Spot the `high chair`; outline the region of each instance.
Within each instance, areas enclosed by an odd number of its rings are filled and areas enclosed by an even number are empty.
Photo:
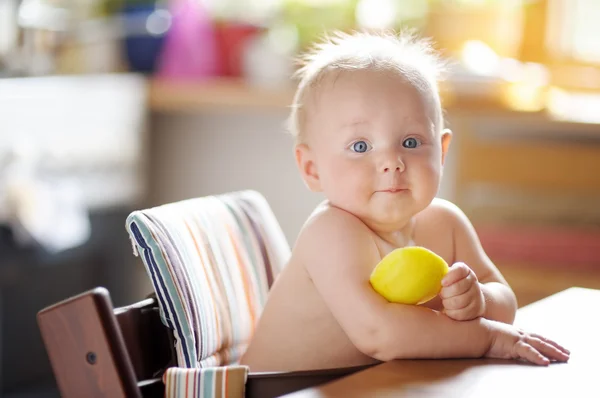
[[[97,288],[56,304],[39,312],[38,322],[61,395],[67,397],[274,397],[335,379],[365,368],[359,367],[306,371],[256,373],[237,363],[245,350],[266,300],[268,291],[290,255],[289,246],[274,215],[264,197],[253,190],[192,199],[134,212],[127,217],[126,224],[135,253],[140,256],[154,288],[152,296],[131,306],[113,309],[108,290]]]

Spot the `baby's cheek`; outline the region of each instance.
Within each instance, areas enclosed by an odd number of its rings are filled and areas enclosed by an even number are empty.
[[[343,167],[343,165],[338,165],[329,169],[327,174],[324,178],[325,188],[325,193],[331,200],[345,208],[351,209],[358,206],[365,205],[362,202],[364,198],[369,192],[369,187],[372,179],[367,176],[359,169],[350,165]]]
[[[441,179],[440,170],[430,163],[426,163],[416,170],[415,176],[413,174],[413,183],[415,183],[417,187],[417,191],[422,200],[427,200],[432,199],[437,195]]]
[[[341,190],[343,190],[345,195],[349,195],[350,196],[349,200],[355,201],[361,201],[370,196],[372,192],[373,178],[357,170],[349,170],[344,173],[341,173],[338,178],[336,183],[340,185]]]

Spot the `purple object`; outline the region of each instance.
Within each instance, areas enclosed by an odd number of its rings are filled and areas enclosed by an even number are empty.
[[[159,62],[158,71],[158,77],[174,80],[196,80],[218,75],[218,63],[216,53],[216,44],[214,28],[210,17],[201,0],[170,0],[169,9],[172,15],[172,25],[166,37]]]

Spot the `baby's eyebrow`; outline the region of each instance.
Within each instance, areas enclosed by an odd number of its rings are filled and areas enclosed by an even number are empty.
[[[367,124],[369,124],[370,123],[366,120],[355,120],[342,124],[342,126],[341,127],[345,129],[348,128],[352,128]]]

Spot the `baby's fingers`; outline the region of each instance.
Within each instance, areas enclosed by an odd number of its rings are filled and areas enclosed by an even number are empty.
[[[524,359],[534,364],[539,365],[546,366],[550,364],[550,360],[544,356],[537,350],[531,345],[522,341],[517,343],[516,348],[516,357]]]
[[[565,352],[554,345],[548,342],[544,341],[538,337],[531,337],[527,338],[527,343],[528,343],[548,359],[553,360],[564,362],[568,361],[569,357],[569,353]]]
[[[472,272],[470,268],[466,264],[462,263],[456,263],[451,266],[448,272],[442,280],[442,286],[449,286],[468,276]]]
[[[570,351],[554,341],[540,335],[536,334],[530,334],[531,336],[547,343],[555,347],[564,353],[569,354],[570,354]]]

